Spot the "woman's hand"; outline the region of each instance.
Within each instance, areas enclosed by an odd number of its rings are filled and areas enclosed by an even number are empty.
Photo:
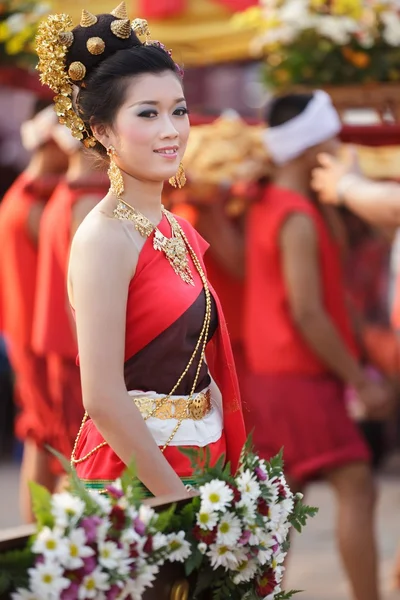
[[[336,205],[340,204],[343,200],[346,185],[344,185],[348,175],[359,175],[359,170],[356,153],[353,147],[347,147],[343,153],[342,161],[331,155],[324,153],[317,156],[320,166],[312,170],[311,186],[314,191],[318,193],[319,199],[324,203]]]

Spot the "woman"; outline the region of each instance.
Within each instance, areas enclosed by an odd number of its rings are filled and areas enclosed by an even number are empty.
[[[70,248],[73,235],[84,218],[102,198],[108,189],[105,175],[93,170],[93,157],[85,149],[81,142],[72,136],[67,128],[61,125],[56,125],[52,136],[68,158],[68,169],[66,175],[59,183],[46,206],[40,223],[37,278],[32,343],[35,352],[46,359],[50,394],[54,409],[55,448],[65,456],[70,456],[83,413],[79,367],[76,363],[77,348],[75,326],[67,298],[67,289],[66,285]],[[59,473],[63,472],[62,464],[54,457],[54,467]]]
[[[53,192],[67,164],[66,156],[53,140],[53,131],[57,121],[51,107],[41,99],[37,104],[34,116],[23,124],[21,131],[23,145],[32,154],[28,166],[8,190],[0,206],[0,328],[5,338],[10,359],[15,375],[18,412],[16,423],[16,434],[23,442],[24,446],[20,485],[20,503],[23,519],[29,522],[33,520],[29,487],[29,481],[35,481],[54,491],[57,479],[51,467],[51,456],[45,449],[46,445],[54,446],[53,413],[48,385],[46,361],[33,350],[31,338],[32,334],[38,253],[37,247],[40,221],[46,203]]]
[[[70,300],[76,316],[83,399],[87,414],[78,436],[71,461],[88,487],[102,490],[107,483],[120,475],[126,465],[135,457],[139,479],[153,495],[186,493],[185,483],[191,482],[191,468],[189,459],[179,452],[179,447],[208,447],[213,461],[223,454],[236,466],[244,439],[244,429],[236,376],[225,323],[218,300],[207,281],[203,265],[206,244],[185,221],[175,218],[161,207],[161,194],[164,180],[172,178],[175,185],[182,185],[184,177],[180,164],[189,134],[189,123],[180,70],[160,43],[150,41],[146,22],[138,20],[131,23],[122,2],[112,13],[95,16],[83,10],[81,24],[72,31],[64,31],[71,23],[65,15],[50,17],[39,30],[38,43],[42,80],[56,90],[56,110],[74,134],[109,160],[110,191],[90,213],[78,230],[72,244],[68,280]],[[77,99],[78,115],[71,108],[72,82],[80,87]],[[147,38],[143,44],[132,28]]]

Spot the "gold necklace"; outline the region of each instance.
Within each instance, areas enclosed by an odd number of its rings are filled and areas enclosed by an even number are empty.
[[[189,262],[189,254],[179,225],[174,216],[162,206],[162,212],[166,217],[171,227],[172,234],[171,238],[167,238],[150,220],[125,201],[119,198],[117,206],[113,212],[115,218],[127,220],[133,222],[136,229],[142,237],[149,237],[154,231],[153,247],[155,250],[164,252],[166,257],[176,274],[178,274],[184,282],[191,285],[195,285]]]

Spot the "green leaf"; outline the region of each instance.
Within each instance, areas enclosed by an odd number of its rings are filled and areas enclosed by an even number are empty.
[[[160,532],[164,532],[168,527],[170,525],[171,521],[176,509],[176,504],[172,504],[168,509],[164,511],[157,514],[157,519],[155,524],[155,528]]]
[[[21,550],[15,550],[0,554],[0,594],[4,593],[11,588],[23,587],[26,588],[28,584],[28,569],[34,566],[35,558],[29,547],[27,547]]]
[[[194,593],[194,600],[203,592],[211,589],[213,582],[217,580],[225,575],[223,570],[219,569],[213,570],[210,564],[206,564],[199,572]]]
[[[197,543],[192,543],[192,550],[191,554],[189,558],[185,563],[185,572],[186,576],[190,576],[193,571],[198,571],[202,565],[203,559],[203,554],[199,551],[197,547]]]
[[[12,580],[8,572],[1,569],[0,570],[0,592],[1,596],[3,594],[10,589],[12,582]]]
[[[45,487],[40,485],[32,481],[28,483],[31,494],[32,502],[32,507],[39,529],[43,528],[45,526],[53,527],[54,523],[54,519],[51,513],[51,494]]]
[[[282,592],[275,597],[275,600],[290,600],[293,596],[303,592],[303,590],[292,590],[288,592]]]

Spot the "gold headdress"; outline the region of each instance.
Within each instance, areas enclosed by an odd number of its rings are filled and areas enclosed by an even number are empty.
[[[40,80],[56,94],[54,98],[56,112],[60,122],[70,128],[72,135],[83,142],[87,148],[96,146],[96,141],[73,106],[73,85],[85,88],[85,80],[102,61],[120,50],[145,45],[156,45],[165,50],[161,43],[151,40],[147,21],[141,19],[129,20],[125,2],[121,2],[110,14],[94,15],[83,9],[80,24],[71,31],[73,24],[71,18],[65,14],[51,15],[39,25],[36,44],[39,61],[37,68],[40,72]],[[137,36],[145,36],[145,41],[141,42]]]

